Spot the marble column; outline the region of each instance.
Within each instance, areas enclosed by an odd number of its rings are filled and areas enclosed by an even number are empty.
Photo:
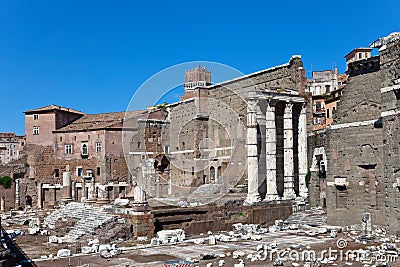
[[[84,178],[82,178],[82,186],[81,195],[81,199],[79,199],[79,202],[83,201],[82,200],[82,198],[86,200],[85,201],[87,200],[86,187],[86,179]]]
[[[20,183],[19,179],[16,179],[15,182],[15,208],[18,209],[20,208],[20,199],[19,184]]]
[[[266,200],[275,200],[279,199],[277,190],[276,171],[276,130],[275,111],[276,103],[271,101],[267,104],[266,121],[266,170],[267,180],[266,178],[267,186],[267,191]]]
[[[288,102],[287,102],[285,106],[283,122],[284,126],[284,190],[283,199],[293,199],[296,197],[294,189],[294,165],[293,142],[293,123],[292,116],[293,104]]]
[[[298,136],[298,148],[299,182],[299,195],[305,200],[308,196],[308,190],[306,184],[305,178],[307,173],[308,168],[307,163],[307,133],[306,110],[306,104],[303,104],[299,118],[299,123],[298,127],[299,131]]]
[[[67,202],[72,201],[72,196],[71,179],[71,173],[69,172],[63,172],[63,181],[62,196],[61,200],[64,202]]]
[[[5,210],[5,197],[3,196],[1,196],[0,201],[0,209],[3,213]]]
[[[258,174],[258,160],[257,156],[258,152],[257,143],[257,127],[256,112],[257,100],[249,100],[247,110],[247,153],[248,189],[248,193],[244,204],[250,205],[257,202],[261,201],[261,197],[258,191],[258,181],[259,183]]]
[[[266,197],[267,189],[266,172],[267,174],[266,167],[266,143],[264,142],[266,134],[266,114],[260,114],[260,112],[257,112],[256,118],[258,127],[257,128],[257,144],[258,152],[257,150],[258,158],[258,191],[262,199]],[[264,138],[264,140],[261,139]]]
[[[43,207],[43,188],[42,188],[43,186],[41,182],[38,182],[37,185],[37,207],[38,209],[42,209]]]

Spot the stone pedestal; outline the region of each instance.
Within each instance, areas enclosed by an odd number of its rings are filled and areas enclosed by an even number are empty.
[[[276,170],[276,127],[275,114],[275,110],[276,102],[270,102],[267,107],[266,118],[266,172],[267,180],[266,178],[267,186],[267,192],[265,200],[269,201],[273,200],[277,200],[280,198],[277,191]]]
[[[98,198],[96,203],[101,204],[106,204],[110,202],[110,200],[108,196],[108,193],[106,185],[99,185],[98,188]]]
[[[362,213],[362,219],[361,228],[363,233],[366,234],[371,234],[372,232],[372,220],[371,213],[367,212],[363,212],[365,213]]]
[[[91,179],[90,189],[89,187],[88,194],[88,198],[87,202],[90,203],[95,203],[97,200],[97,196],[96,191],[95,180],[93,176]]]
[[[136,212],[142,212],[146,213],[146,212],[150,211],[150,206],[146,203],[133,203],[132,205],[132,209]]]
[[[293,104],[287,102],[285,106],[284,115],[284,190],[283,199],[293,199],[296,197],[294,189],[294,165],[293,142],[293,125],[292,114]]]
[[[64,172],[63,175],[63,181],[62,194],[61,201],[65,203],[65,202],[69,202],[72,201],[72,194],[71,177],[71,173],[69,172]]]
[[[247,160],[248,182],[248,193],[244,204],[250,205],[261,201],[261,197],[258,191],[259,182],[258,175],[258,160],[257,133],[257,129],[256,110],[257,100],[249,100],[247,110]]]

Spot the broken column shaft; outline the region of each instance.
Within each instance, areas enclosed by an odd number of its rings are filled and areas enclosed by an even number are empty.
[[[71,179],[71,173],[69,172],[64,172],[63,175],[63,180],[62,197],[61,199],[63,202],[67,202],[72,201],[72,196]]]

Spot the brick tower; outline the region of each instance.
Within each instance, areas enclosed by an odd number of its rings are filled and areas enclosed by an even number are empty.
[[[189,70],[185,72],[185,76],[184,85],[185,93],[182,97],[181,95],[181,100],[183,100],[194,97],[194,88],[198,86],[206,86],[211,85],[211,73],[204,65],[203,69],[199,64],[195,69]]]

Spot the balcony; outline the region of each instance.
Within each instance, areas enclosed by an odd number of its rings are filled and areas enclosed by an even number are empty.
[[[313,111],[313,113],[317,115],[321,115],[325,114],[326,111],[325,108],[314,108]]]

